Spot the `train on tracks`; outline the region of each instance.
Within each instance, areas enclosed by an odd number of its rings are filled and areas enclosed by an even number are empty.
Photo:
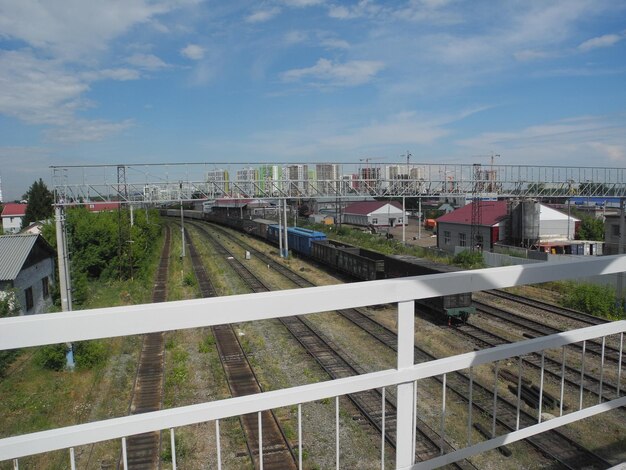
[[[405,255],[387,255],[328,239],[324,233],[297,227],[289,227],[288,232],[288,247],[292,251],[310,258],[330,268],[360,280],[374,280],[458,271],[458,268],[433,262],[429,260]],[[226,226],[278,245],[279,225],[273,220],[259,219],[248,219],[237,217],[227,217],[209,212],[187,210],[183,212],[185,218],[207,221]],[[442,315],[448,322],[466,322],[475,309],[472,305],[472,292],[425,299],[419,302],[438,315]],[[180,210],[165,210],[165,216],[180,217]]]

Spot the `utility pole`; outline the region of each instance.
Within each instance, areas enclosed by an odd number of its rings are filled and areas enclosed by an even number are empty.
[[[185,240],[184,217],[183,205],[182,194],[182,181],[180,181],[179,184],[180,194],[179,192],[180,205],[181,227],[181,243],[182,247],[181,252],[181,259],[185,257]]]
[[[71,281],[68,254],[67,240],[66,235],[65,212],[62,206],[56,204],[55,209],[55,216],[59,277],[60,291],[62,311],[72,311]],[[67,343],[66,362],[66,366],[69,370],[73,370],[75,366],[72,343]]]

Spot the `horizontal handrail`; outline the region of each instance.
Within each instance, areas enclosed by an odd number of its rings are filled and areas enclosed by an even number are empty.
[[[554,349],[570,344],[626,331],[626,321],[618,321],[500,346],[488,349],[435,360],[400,370],[394,369],[263,393],[111,419],[0,439],[0,461],[107,440],[148,432],[194,424],[334,397],[372,389],[407,383],[465,369],[475,366],[547,349]],[[625,405],[623,397],[603,404],[597,412]],[[541,423],[545,426],[558,426],[558,420],[553,425]],[[495,440],[492,449],[499,445]],[[520,433],[521,439],[527,436]]]
[[[626,271],[626,255],[617,255],[564,264],[541,263],[533,265],[511,266],[357,283],[192,300],[36,315],[0,319],[0,350],[93,339],[175,330],[282,317],[387,303],[392,303],[432,297],[565,279],[573,277],[609,274]]]

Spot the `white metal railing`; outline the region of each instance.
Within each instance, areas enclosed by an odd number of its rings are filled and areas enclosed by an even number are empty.
[[[398,279],[225,297],[0,319],[0,350],[66,342],[235,323],[386,303],[398,304],[398,349],[397,368],[363,375],[247,396],[123,417],[0,439],[0,461],[67,448],[73,466],[73,447],[108,440],[121,439],[124,448],[126,437],[141,433],[170,429],[173,443],[174,429],[197,423],[215,421],[219,450],[219,420],[230,417],[345,395],[361,391],[397,386],[397,421],[396,468],[431,468],[468,457],[626,404],[626,397],[619,395],[614,400],[603,401],[600,387],[598,404],[576,411],[542,422],[540,412],[536,424],[472,444],[469,431],[467,447],[415,465],[414,458],[415,441],[416,383],[421,380],[442,375],[531,353],[564,347],[569,344],[618,334],[622,348],[626,321],[619,321],[414,365],[414,299],[564,279],[575,273],[582,276],[609,274],[626,270],[626,256],[610,256],[571,264],[516,266]],[[617,368],[618,385],[622,378],[621,358]],[[470,395],[468,427],[471,431],[472,420]],[[339,462],[339,440],[337,436],[337,462]],[[441,423],[445,418],[445,402]],[[299,431],[301,424],[299,406]]]

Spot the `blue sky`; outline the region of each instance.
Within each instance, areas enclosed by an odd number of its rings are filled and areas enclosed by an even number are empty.
[[[441,0],[333,2],[322,0],[269,0],[258,2],[182,0],[0,0],[0,172],[5,200],[20,197],[37,177],[50,182],[49,165],[180,162],[315,161],[355,162],[366,155],[398,161],[408,149],[416,162],[476,162],[476,155],[500,154],[500,164],[520,164],[624,167],[626,158],[626,3],[620,0],[485,1]]]

